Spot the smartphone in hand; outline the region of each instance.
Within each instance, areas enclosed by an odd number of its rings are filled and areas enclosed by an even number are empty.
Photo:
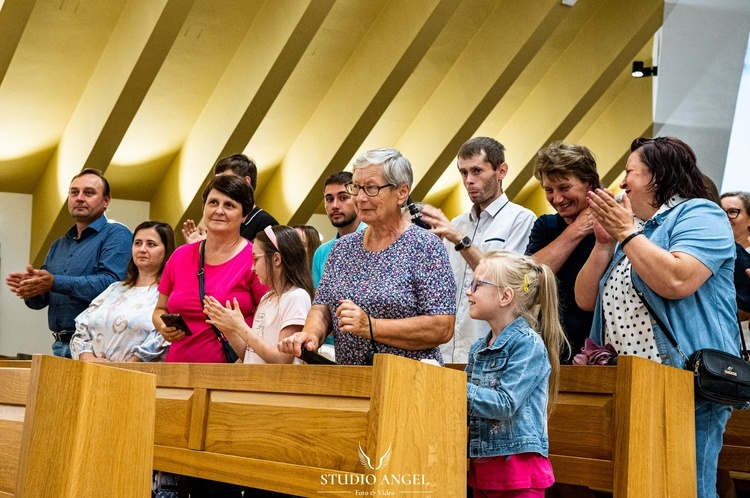
[[[172,314],[166,313],[161,315],[161,318],[167,326],[174,327],[184,332],[188,336],[192,335],[192,333],[189,329],[186,323],[180,314]]]

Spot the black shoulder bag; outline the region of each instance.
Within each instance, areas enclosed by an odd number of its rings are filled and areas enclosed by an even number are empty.
[[[212,328],[214,331],[221,344],[226,357],[227,363],[236,363],[239,357],[232,346],[221,331],[211,323]],[[205,240],[200,242],[200,266],[197,274],[199,283],[200,305],[203,306],[205,294],[204,279],[204,252]]]
[[[721,404],[735,406],[747,404],[750,400],[750,366],[748,354],[741,327],[739,331],[741,344],[741,357],[722,351],[709,348],[696,350],[689,358],[683,353],[671,332],[661,321],[643,296],[639,293],[642,301],[667,338],[685,360],[685,368],[694,374],[695,393],[700,396],[710,401]]]

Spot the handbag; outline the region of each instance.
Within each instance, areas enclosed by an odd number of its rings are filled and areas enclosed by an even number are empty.
[[[744,337],[740,326],[739,330],[742,358],[723,351],[708,348],[696,350],[688,359],[684,354],[670,330],[663,324],[661,320],[639,292],[642,301],[667,338],[685,360],[685,369],[692,371],[694,376],[694,386],[696,395],[712,402],[732,406],[747,405],[750,401],[750,365]]]
[[[212,323],[211,326],[221,343],[227,362],[228,363],[234,363],[238,361],[239,357],[229,342],[221,331],[215,326]],[[204,275],[204,253],[205,239],[200,244],[200,267],[198,273],[200,301],[202,307],[205,296]]]
[[[713,402],[729,405],[738,405],[750,401],[750,365],[744,359],[719,350],[709,349],[700,349],[693,353],[688,362],[688,368],[694,372],[695,384],[695,390],[697,394]]]

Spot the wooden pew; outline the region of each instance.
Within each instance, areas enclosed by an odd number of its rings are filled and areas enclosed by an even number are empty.
[[[750,439],[750,410],[735,410],[727,425],[724,435],[724,443],[719,458],[719,468],[729,470],[735,473],[745,473],[742,475],[735,476],[746,480],[750,479]]]
[[[29,387],[31,361],[20,361],[3,360],[0,364],[0,497],[9,497],[14,496],[15,492],[21,446],[24,419]]]
[[[589,366],[562,366],[558,402],[549,420],[550,459],[553,466],[556,481],[587,486],[595,489],[612,490],[614,497],[669,497],[682,498],[696,495],[693,383],[690,372],[664,366],[642,358],[621,355],[617,367]],[[466,368],[456,364],[456,369]]]
[[[156,374],[158,384],[155,433],[154,469],[304,496],[329,496],[354,495],[393,496],[404,493],[434,496],[460,496],[466,493],[466,428],[465,376],[461,373],[390,355],[376,355],[374,367],[291,365],[124,364],[114,366]]]
[[[40,355],[32,360],[30,370],[25,364],[18,368],[11,366],[0,368],[0,447],[3,454],[0,478],[0,496],[32,497],[51,496],[67,498],[110,496],[150,497],[151,466],[153,458],[153,432],[156,384],[154,376]]]
[[[365,367],[200,365],[123,365],[123,367],[154,372],[158,378],[155,467],[174,472],[300,494],[326,495],[317,491],[351,491],[355,486],[320,484],[322,470],[338,475],[364,476],[375,471],[366,471],[356,456],[359,442],[375,466],[389,444],[385,431],[368,427],[384,409],[383,391],[406,390],[397,410],[391,409],[395,427],[412,408],[418,416],[439,414],[443,433],[451,422],[444,414],[446,394],[420,405],[411,390],[424,385],[424,374],[410,376],[411,387],[400,387],[390,374],[375,375],[377,369]],[[618,367],[562,367],[560,401],[549,423],[551,458],[558,481],[614,490],[615,496],[694,496],[695,479],[692,404],[692,381],[690,374],[638,358],[622,357]],[[750,412],[736,412],[730,420],[720,467],[743,471],[748,467]],[[465,429],[452,445],[463,462],[455,471],[452,466],[442,473],[461,479],[465,476]],[[15,383],[5,381],[0,367],[0,428],[6,396],[20,389],[7,388]],[[6,471],[12,459],[4,456],[0,462],[0,484],[7,481]],[[422,427],[421,441],[414,444],[417,454],[429,434],[427,425]],[[437,459],[440,446],[433,440],[428,453]],[[278,455],[278,461],[268,461],[261,453],[267,451]],[[465,377],[460,375],[461,392],[453,394],[463,401]],[[256,433],[259,421],[270,429],[266,435]],[[316,455],[304,450],[311,444],[326,454]],[[459,496],[462,492],[446,494],[436,489],[432,496]],[[384,468],[386,476],[392,470],[395,455]],[[287,430],[289,425],[300,426],[299,433]],[[434,382],[442,392],[447,382]],[[375,390],[377,382],[390,387]],[[301,440],[303,432],[310,432],[306,442]],[[320,489],[310,490],[316,478]],[[727,458],[729,447],[735,457]]]

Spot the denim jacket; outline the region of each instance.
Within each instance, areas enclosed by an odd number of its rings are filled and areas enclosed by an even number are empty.
[[[735,252],[733,235],[725,213],[714,203],[704,199],[691,199],[656,215],[645,223],[643,233],[651,242],[671,252],[683,252],[696,258],[711,270],[712,274],[696,292],[689,296],[676,300],[665,299],[649,288],[638,274],[631,267],[631,274],[633,285],[641,299],[647,303],[676,340],[682,352],[688,357],[698,349],[711,348],[739,355],[739,331],[736,320],[736,306],[733,276]],[[657,348],[663,364],[683,368],[684,360],[652,317],[651,323]],[[591,338],[601,345],[604,331],[601,299],[597,300],[591,332]],[[624,257],[624,252],[618,244],[609,266],[599,283],[599,296],[603,296],[603,287],[617,263]]]
[[[466,371],[468,379],[467,390],[470,432],[469,437],[469,457],[486,457],[533,452],[548,456],[547,416],[548,382],[551,369],[543,339],[533,330],[523,318],[519,317],[512,322],[498,335],[493,344],[488,346],[491,333],[474,343],[470,350]]]

